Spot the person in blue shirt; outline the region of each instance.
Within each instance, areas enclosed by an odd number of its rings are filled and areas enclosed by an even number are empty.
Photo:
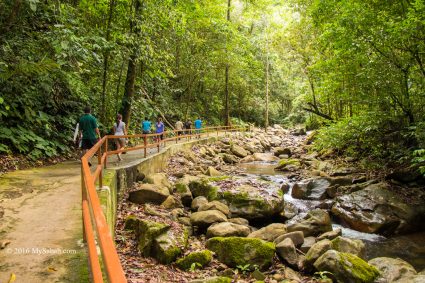
[[[142,133],[145,134],[150,134],[151,132],[151,123],[146,116],[144,119],[144,121],[142,121]]]
[[[157,122],[156,125],[156,133],[158,134],[162,134],[158,136],[161,141],[163,139],[164,127],[165,129],[164,124],[161,117],[159,117]]]
[[[199,134],[200,134],[202,125],[202,121],[201,118],[197,118],[199,119],[195,120],[194,124],[196,133]]]

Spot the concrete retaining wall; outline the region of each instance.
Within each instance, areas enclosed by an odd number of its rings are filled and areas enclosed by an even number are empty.
[[[118,167],[111,167],[103,171],[103,188],[98,191],[98,195],[109,227],[112,234],[114,236],[117,207],[118,202],[122,199],[127,189],[131,187],[133,183],[142,178],[146,175],[163,171],[165,168],[167,159],[171,156],[178,152],[191,150],[192,146],[196,144],[203,144],[215,141],[218,137],[211,137],[198,140],[193,140],[188,142],[169,145],[164,148],[159,152],[144,158],[136,160]]]

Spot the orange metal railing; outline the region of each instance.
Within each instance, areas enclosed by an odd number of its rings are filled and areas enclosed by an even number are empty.
[[[138,150],[143,150],[143,157],[147,157],[147,148],[157,148],[159,153],[161,145],[176,141],[177,144],[179,140],[190,140],[194,138],[199,138],[215,134],[218,136],[220,132],[224,133],[246,131],[246,127],[242,127],[220,126],[222,127],[206,127],[199,131],[195,130],[169,131],[162,133],[163,139],[158,138],[162,134],[142,134],[119,136],[108,135],[99,140],[81,159],[82,163],[81,168],[81,175],[83,227],[83,238],[87,245],[90,271],[92,281],[96,283],[104,282],[103,274],[107,276],[106,281],[116,283],[127,282],[112,236],[101,208],[99,199],[96,190],[96,183],[102,188],[102,176],[103,170],[107,165],[107,160],[108,156],[122,152]],[[135,140],[134,146],[112,151],[108,151],[108,141],[118,138],[126,138]],[[89,161],[97,153],[97,166],[93,172],[90,170]],[[102,258],[103,272],[97,250],[96,239],[99,245]],[[138,141],[143,143],[137,145]]]

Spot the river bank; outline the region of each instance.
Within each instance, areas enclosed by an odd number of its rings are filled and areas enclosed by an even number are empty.
[[[117,245],[127,274],[131,282],[189,282],[196,279],[206,282],[254,282],[258,280],[269,282],[327,282],[332,278],[337,282],[392,282],[392,275],[381,267],[393,264],[392,273],[398,265],[408,266],[409,272],[401,275],[423,281],[423,275],[416,274],[424,268],[422,246],[414,244],[424,239],[424,233],[392,237],[396,234],[405,234],[423,229],[421,222],[425,200],[420,178],[412,178],[403,183],[396,176],[389,180],[375,179],[353,166],[349,159],[336,162],[323,153],[310,152],[308,148],[309,138],[301,131],[290,132],[277,126],[265,133],[259,130],[231,139],[225,138],[213,144],[193,147],[192,152],[177,154],[171,158],[164,173],[148,176],[141,182],[136,184],[120,205],[117,226]],[[339,258],[355,266],[349,270],[338,264],[329,264]],[[399,257],[410,262],[396,261],[383,257]],[[354,271],[359,267],[367,278]]]

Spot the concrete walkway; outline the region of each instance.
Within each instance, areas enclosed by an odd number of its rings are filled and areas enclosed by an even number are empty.
[[[81,195],[81,189],[80,162],[74,161],[46,167],[12,172],[0,176],[0,247],[5,247],[0,250],[0,283],[8,282],[12,272],[16,277],[16,282],[30,283],[47,282],[88,282],[87,256],[85,248],[82,242]],[[123,155],[123,161],[118,162],[116,156],[111,156],[108,161],[112,168],[124,167],[131,163],[143,158],[143,151],[134,151]],[[158,149],[150,149],[149,154],[156,153]],[[168,146],[176,142],[169,142]],[[95,157],[91,163],[96,162]],[[178,143],[187,142],[182,140]]]

